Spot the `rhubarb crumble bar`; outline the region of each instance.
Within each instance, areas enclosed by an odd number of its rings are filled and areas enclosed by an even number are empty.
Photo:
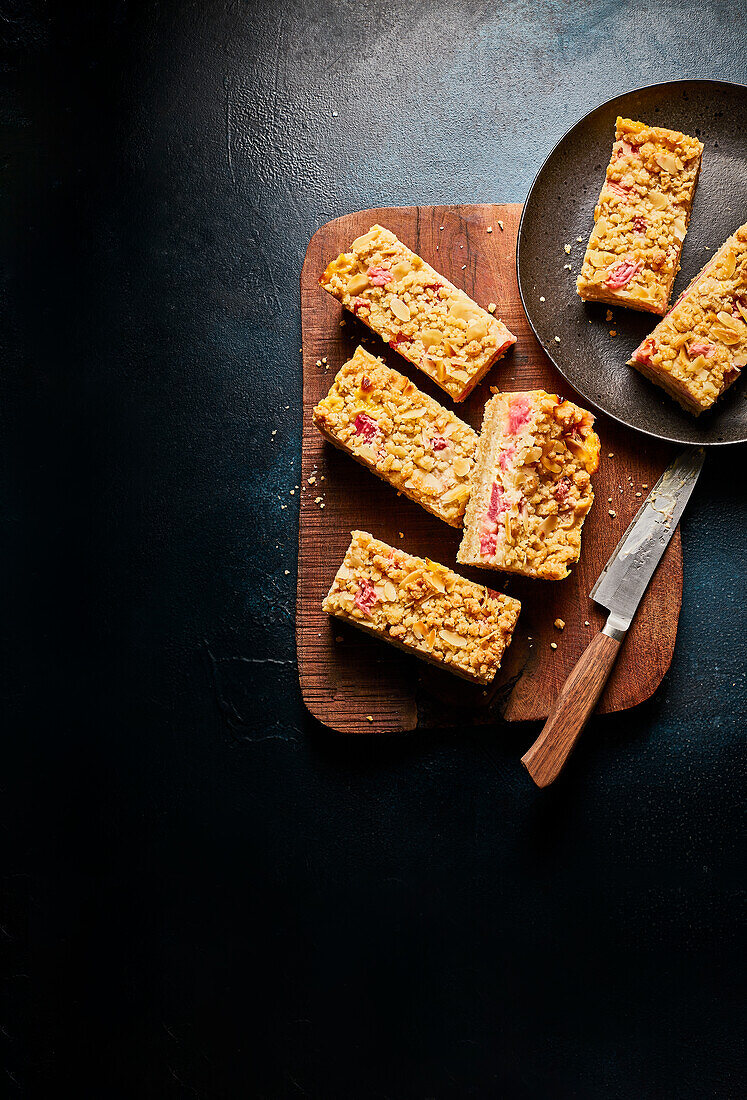
[[[730,237],[683,293],[666,316],[635,351],[629,363],[673,397],[684,409],[697,415],[708,409],[739,376],[742,368],[747,364],[747,223]]]
[[[616,127],[616,137],[604,184],[594,213],[595,223],[577,282],[577,291],[581,298],[661,314],[665,313],[679,265],[701,163],[703,144],[696,139],[678,132],[618,117]]]
[[[460,527],[469,494],[469,476],[473,466],[478,437],[474,430],[419,389],[408,379],[359,346],[353,356],[340,370],[329,393],[313,410],[313,422],[328,440],[420,505],[452,526]]]
[[[387,229],[375,224],[368,232],[353,242],[349,252],[342,254],[330,263],[319,281],[321,285],[408,360],[426,373],[456,401],[463,400],[497,360],[517,339],[501,321],[482,308],[420,258]]]
[[[493,679],[511,639],[521,606],[518,601],[461,577],[444,566],[394,548],[362,531],[353,531],[351,543],[323,605],[325,611],[426,660],[471,681],[486,685]]]
[[[496,394],[486,406],[465,519],[465,531],[456,560],[464,564],[492,568],[543,579],[559,580],[569,576],[569,566],[579,560],[582,525],[594,499],[590,476],[598,469],[600,439],[592,429],[594,416],[569,401],[541,390]]]

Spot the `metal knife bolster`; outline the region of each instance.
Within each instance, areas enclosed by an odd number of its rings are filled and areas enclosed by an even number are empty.
[[[705,456],[704,448],[687,448],[665,471],[648,496],[622,537],[590,593],[592,599],[609,610],[610,614],[602,633],[621,642],[631,623],[640,601],[675,530],[702,468]]]
[[[615,640],[621,642],[624,638],[631,624],[632,619],[621,616],[615,612],[610,612],[604,627],[602,629],[602,633]]]

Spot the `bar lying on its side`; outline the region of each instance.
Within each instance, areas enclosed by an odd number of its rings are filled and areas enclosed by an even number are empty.
[[[594,213],[595,223],[577,282],[577,291],[581,298],[661,314],[665,313],[679,265],[701,163],[703,144],[696,139],[678,132],[618,117],[612,156],[606,172],[606,178]]]
[[[444,566],[392,547],[363,531],[353,531],[351,543],[323,605],[325,611],[440,667],[471,681],[486,685],[494,678],[513,633],[521,606],[518,601],[461,577]]]
[[[318,282],[323,287],[408,360],[426,373],[456,401],[463,400],[497,360],[517,339],[501,321],[482,308],[420,258],[387,229],[375,224],[367,233],[353,241],[349,252],[342,254],[330,263]]]
[[[340,370],[329,393],[313,410],[313,422],[328,440],[427,510],[454,527],[460,527],[469,494],[469,480],[478,438],[472,428],[417,388],[411,381],[359,346],[353,356]]]
[[[686,410],[697,415],[709,409],[736,379],[747,362],[747,223],[728,239],[680,297],[667,315],[635,351],[629,362],[650,380],[660,386]]]
[[[540,579],[559,580],[569,576],[569,568],[580,556],[582,523],[594,500],[590,476],[598,469],[600,440],[592,428],[594,419],[590,413],[559,397],[541,390],[496,394],[486,406],[464,524],[466,529],[456,559],[461,563],[506,571]]]

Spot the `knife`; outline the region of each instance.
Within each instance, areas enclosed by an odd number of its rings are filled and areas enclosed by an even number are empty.
[[[677,525],[696,483],[704,462],[704,448],[688,448],[667,468],[646,499],[622,537],[591,591],[591,598],[610,612],[606,624],[590,643],[569,675],[538,738],[521,759],[537,786],[546,787],[556,778],[598,701],[640,602]]]

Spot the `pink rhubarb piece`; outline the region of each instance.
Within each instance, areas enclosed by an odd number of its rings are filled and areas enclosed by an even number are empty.
[[[605,282],[612,289],[620,289],[628,284],[639,270],[643,267],[643,261],[631,262],[633,261],[623,260],[614,265],[610,270]]]

